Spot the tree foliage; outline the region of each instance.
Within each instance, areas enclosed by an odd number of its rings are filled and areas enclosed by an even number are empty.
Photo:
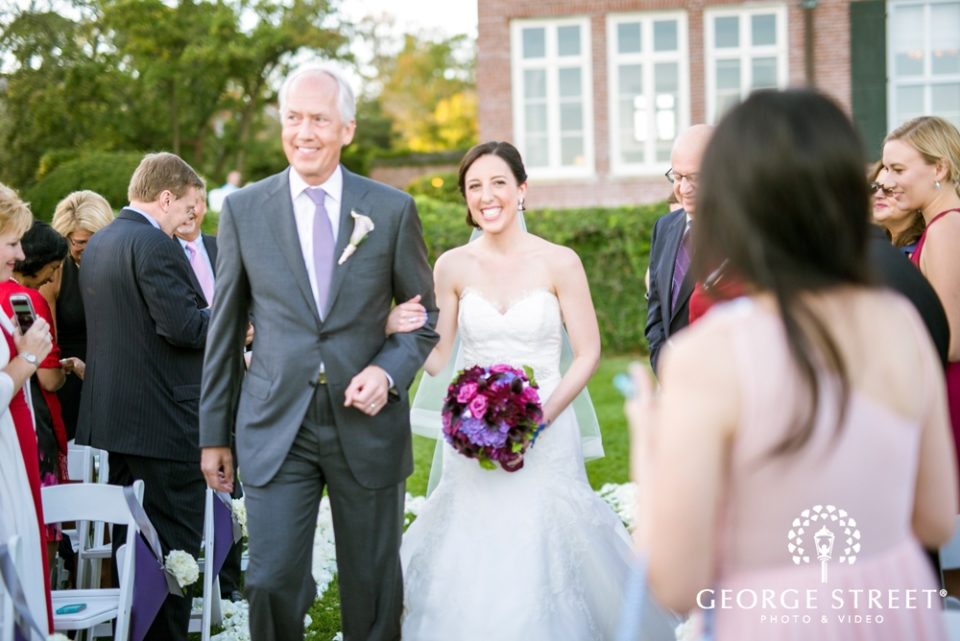
[[[418,152],[429,152],[468,147],[476,142],[477,137],[474,68],[475,55],[472,41],[463,35],[434,41],[414,34],[405,34],[399,53],[378,51],[374,57],[373,63],[382,86],[379,96],[384,111],[393,121],[395,131],[405,149]]]
[[[279,151],[277,136],[267,141],[271,118],[266,106],[274,101],[277,82],[297,54],[307,52],[318,58],[347,60],[351,26],[329,18],[335,13],[331,0],[184,0],[174,3],[157,0],[74,0],[68,8],[32,5],[4,16],[0,44],[10,69],[0,80],[0,179],[22,188],[37,180],[43,156],[59,151],[167,150],[180,154],[200,171],[218,180],[231,168],[271,171],[284,165],[282,154],[264,163],[259,151]]]

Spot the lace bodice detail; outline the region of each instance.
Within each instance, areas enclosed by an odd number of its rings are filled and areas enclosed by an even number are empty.
[[[502,363],[518,366],[531,366],[539,382],[558,380],[562,341],[562,321],[558,299],[551,291],[542,288],[533,290],[511,303],[507,309],[501,311],[478,290],[466,287],[461,296],[458,321],[462,344],[462,356],[464,367]]]

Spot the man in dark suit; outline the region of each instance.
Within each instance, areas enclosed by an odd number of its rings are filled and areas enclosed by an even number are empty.
[[[694,285],[689,269],[690,261],[690,231],[695,214],[695,203],[697,180],[703,155],[713,129],[712,125],[694,125],[678,136],[674,143],[671,155],[671,169],[666,173],[681,208],[661,218],[656,222],[652,233],[649,266],[648,308],[645,331],[653,370],[657,371],[659,352],[670,337],[689,323],[689,301]]]
[[[78,422],[77,442],[110,452],[110,484],[127,485],[138,479],[144,480],[144,509],[159,533],[164,552],[178,548],[195,555],[202,535],[204,480],[196,469],[198,458],[198,407],[203,351],[210,317],[202,292],[194,286],[181,248],[173,238],[174,230],[191,217],[203,182],[190,166],[172,153],[147,154],[133,174],[128,190],[129,206],[91,239],[85,252],[80,278],[87,326],[88,356]],[[186,639],[190,607],[189,598],[168,596],[146,638],[159,640]]]
[[[437,339],[433,281],[415,203],[407,194],[349,172],[339,164],[341,149],[353,139],[356,103],[350,86],[333,70],[313,67],[294,71],[280,90],[281,136],[290,168],[227,196],[218,231],[217,295],[204,367],[201,419],[202,469],[211,488],[230,491],[234,472],[229,440],[234,427],[247,504],[250,559],[245,585],[250,604],[250,628],[253,639],[302,639],[304,615],[317,594],[310,563],[318,505],[326,486],[333,510],[344,637],[349,640],[382,641],[399,639],[403,595],[399,553],[404,499],[404,480],[413,470],[407,390]],[[392,303],[420,295],[430,318],[417,332],[384,336],[385,325]],[[240,349],[249,314],[255,318],[256,342],[249,370],[241,377]]]

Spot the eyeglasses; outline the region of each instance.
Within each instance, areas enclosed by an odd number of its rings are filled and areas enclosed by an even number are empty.
[[[892,193],[893,189],[885,187],[882,183],[875,181],[869,184],[869,193],[873,195],[876,191],[881,190],[884,195],[888,195]]]
[[[76,240],[69,236],[67,239],[71,245],[73,247],[77,249],[84,248],[89,241],[89,239],[81,240]]]
[[[699,173],[683,174],[676,173],[673,168],[669,168],[664,175],[671,184],[679,184],[685,179],[692,187],[696,187]]]

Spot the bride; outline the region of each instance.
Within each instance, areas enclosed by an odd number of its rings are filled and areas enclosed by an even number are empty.
[[[527,188],[525,171],[518,150],[503,141],[477,145],[465,155],[459,170],[459,186],[468,206],[467,223],[483,231],[477,240],[441,255],[435,265],[436,300],[440,311],[437,328],[441,338],[425,364],[426,372],[436,376],[450,361],[459,329],[462,366],[504,364],[532,366],[539,385],[546,426],[519,471],[488,470],[442,443],[443,467],[439,483],[404,536],[401,550],[404,578],[403,638],[412,641],[451,640],[585,641],[614,638],[631,559],[629,536],[615,513],[593,492],[586,477],[578,424],[571,403],[595,372],[600,356],[599,332],[585,272],[576,253],[526,232],[518,222]],[[386,331],[407,331],[423,322],[416,301],[397,306]],[[648,620],[647,638],[672,638],[675,619],[655,612]],[[565,325],[574,355],[565,373],[560,372],[560,357]]]

